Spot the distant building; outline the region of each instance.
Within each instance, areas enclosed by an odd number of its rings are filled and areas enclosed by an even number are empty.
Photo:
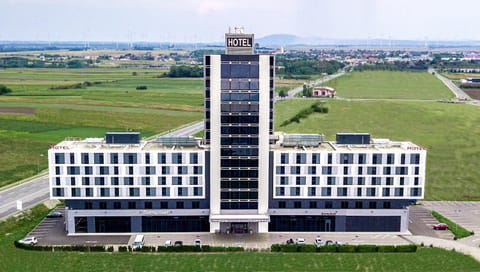
[[[315,97],[335,97],[336,93],[336,92],[333,88],[324,86],[320,86],[322,87],[314,87],[313,90],[312,95]]]

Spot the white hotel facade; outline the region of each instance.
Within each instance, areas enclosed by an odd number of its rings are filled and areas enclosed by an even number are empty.
[[[105,138],[91,138],[83,140],[66,140],[49,149],[50,188],[51,198],[65,200],[67,229],[69,233],[156,232],[236,232],[315,231],[382,231],[405,232],[408,227],[408,203],[424,197],[426,150],[410,142],[395,142],[384,139],[370,139],[370,135],[354,133],[338,134],[336,141],[327,141],[320,135],[291,135],[273,132],[273,120],[275,61],[273,55],[253,55],[253,34],[229,33],[226,37],[226,54],[205,56],[204,62],[205,80],[205,139],[189,137],[162,137],[149,141],[141,141],[139,133],[108,133]]]

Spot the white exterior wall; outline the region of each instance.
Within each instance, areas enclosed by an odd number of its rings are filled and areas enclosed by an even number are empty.
[[[220,180],[221,172],[220,174],[221,136],[221,63],[221,59],[220,55],[211,55],[210,84],[210,160],[210,212],[212,215],[216,214],[220,214]],[[219,227],[211,223],[210,227],[212,232],[215,232]]]
[[[49,171],[50,197],[53,199],[89,199],[113,199],[117,198],[128,199],[202,199],[206,197],[205,188],[205,162],[203,150],[193,151],[175,150],[147,151],[124,151],[88,150],[75,149],[71,150],[65,149],[59,150],[49,149]],[[88,153],[92,161],[95,153],[100,153],[104,154],[104,164],[95,164],[92,162],[88,164],[82,164],[81,157],[82,153]],[[137,154],[137,164],[123,164],[123,153],[133,153]],[[172,164],[172,153],[181,153],[183,158],[182,164]],[[65,163],[61,164],[55,164],[55,153],[61,153],[65,154]],[[68,174],[67,167],[79,167],[80,171],[77,175]],[[161,165],[158,161],[158,153],[166,153],[166,163]],[[118,153],[118,163],[114,164],[110,162],[110,153]],[[195,164],[190,164],[190,153],[196,153],[199,161]],[[146,188],[155,188],[156,192],[156,196],[146,196]],[[63,196],[54,196],[53,191],[57,188],[61,188],[65,191]],[[129,188],[139,188],[139,196],[130,196]],[[182,177],[182,185],[177,185],[172,184],[173,177]],[[95,185],[95,177],[104,177],[104,185]],[[133,177],[133,185],[124,185],[124,177]],[[187,188],[188,195],[178,195],[178,187]],[[155,174],[145,174],[145,167],[155,167]],[[178,174],[177,170],[179,166],[183,166],[187,168],[187,173]],[[150,185],[142,185],[142,177],[150,177]],[[110,170],[108,174],[100,174],[100,167],[106,167]],[[198,181],[197,185],[190,185],[190,177],[197,177]],[[80,196],[72,196],[72,188],[79,188]],[[90,177],[89,185],[83,185],[82,180],[83,177]],[[109,196],[101,196],[100,191],[103,188],[109,191]],[[166,181],[165,185],[159,184],[158,177],[165,177]],[[169,196],[162,195],[162,188],[169,188]],[[85,167],[91,167],[93,172],[87,176],[85,173]],[[110,180],[114,177],[118,177],[118,185],[113,185]],[[86,196],[86,188],[92,188],[92,196]],[[146,165],[145,156],[148,152],[150,155],[150,163]],[[194,195],[194,188],[200,188],[202,194]],[[201,172],[198,174],[194,174],[193,167],[199,167]],[[162,172],[162,167],[168,167],[170,171],[168,174]],[[71,164],[70,159],[70,153],[74,154],[75,162]],[[114,188],[119,188],[119,195],[115,196]],[[133,167],[133,174],[128,173],[129,167]],[[118,167],[118,174],[114,174],[114,167]],[[72,178],[74,179],[76,185],[72,185]],[[60,174],[56,174],[58,169]]]
[[[296,150],[276,150],[274,153],[274,181],[272,194],[274,198],[291,199],[304,199],[306,198],[319,199],[423,199],[425,187],[426,150],[410,151],[411,150],[397,151],[390,151],[387,149],[381,150],[370,148],[360,152],[352,151],[336,151],[314,150],[310,151]],[[344,153],[354,154],[354,164],[340,164],[340,156]],[[371,164],[372,154],[382,154],[382,164]],[[410,163],[410,154],[420,154],[420,161],[419,165]],[[408,167],[408,175],[397,175],[395,172],[396,167]],[[296,154],[306,154],[306,163],[302,164],[296,164]],[[366,164],[358,164],[357,154],[366,154]],[[337,196],[337,189],[338,187],[347,188],[347,196]],[[288,164],[281,164],[281,153],[289,154],[289,160]],[[320,154],[320,163],[313,164],[311,158],[312,154]],[[290,187],[300,187],[300,195],[291,195]],[[387,154],[394,154],[394,164],[386,164]],[[379,177],[381,181],[380,185],[371,185],[371,177]],[[376,188],[376,194],[373,196],[367,196],[366,188]],[[421,188],[421,194],[417,196],[411,195],[411,188]],[[337,178],[335,185],[327,185],[327,179],[328,176]],[[343,185],[343,177],[352,177],[352,185]],[[331,188],[331,196],[322,196],[322,188]],[[404,188],[404,196],[395,196],[395,188]],[[300,174],[290,173],[291,166],[300,166]],[[333,168],[331,174],[322,174],[322,168],[324,166]],[[299,185],[296,184],[296,177],[305,177],[305,185]],[[365,178],[365,185],[357,185],[357,179],[359,176]],[[376,174],[368,174],[367,167],[376,167]],[[390,196],[385,196],[382,195],[383,188],[390,188]],[[276,189],[284,186],[285,195],[278,195]],[[385,175],[383,171],[383,167],[391,167],[391,174]],[[277,167],[285,167],[285,174],[277,174]],[[284,185],[281,184],[281,176],[288,177],[288,184]],[[386,177],[393,177],[393,185],[386,185]],[[316,188],[316,194],[309,196],[308,191],[310,187]],[[313,185],[311,181],[312,177],[319,177],[319,184]],[[316,174],[309,174],[308,167],[316,167]],[[404,165],[400,164],[401,154],[405,154],[406,160]],[[332,164],[328,164],[328,153],[332,154]],[[357,195],[358,187],[363,191],[361,196]],[[344,175],[344,167],[348,167],[348,174]],[[400,178],[404,177],[404,184],[400,186]],[[359,166],[364,169],[361,175],[358,171]],[[419,168],[418,175],[414,174],[415,167]],[[415,185],[416,177],[419,183]]]

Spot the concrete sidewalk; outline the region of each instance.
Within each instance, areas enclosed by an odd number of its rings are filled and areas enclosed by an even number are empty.
[[[422,242],[426,246],[432,246],[449,250],[453,249],[458,252],[471,256],[476,260],[480,262],[480,249],[478,246],[474,246],[464,243],[459,240],[447,240],[438,238],[423,236],[405,236],[404,238],[409,240],[413,243],[420,245]]]

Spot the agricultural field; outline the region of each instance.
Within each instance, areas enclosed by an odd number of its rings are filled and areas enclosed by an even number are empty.
[[[335,88],[337,92],[337,96],[342,98],[357,99],[402,99],[431,100],[446,99],[455,97],[450,90],[433,75],[425,72],[407,72],[385,71],[368,71],[354,72],[329,81],[325,85]]]
[[[39,205],[21,219],[12,218],[4,222],[0,222],[0,255],[3,259],[0,263],[0,271],[137,271],[156,271],[160,266],[162,271],[309,271],[313,270],[332,271],[458,271],[476,271],[480,270],[480,264],[472,258],[461,254],[436,248],[420,247],[416,253],[281,253],[259,252],[207,253],[93,253],[67,252],[48,252],[30,251],[14,248],[13,241],[21,238],[48,213],[48,209],[43,205]]]
[[[102,137],[106,131],[141,131],[144,137],[170,130],[182,125],[203,119],[203,88],[202,79],[175,79],[158,77],[165,71],[160,70],[122,69],[99,69],[10,69],[0,70],[0,83],[12,89],[12,93],[0,97],[0,152],[5,155],[0,157],[0,186],[4,185],[35,174],[47,167],[47,151],[49,146],[62,140],[66,137]],[[146,86],[147,90],[137,90],[137,86]]]
[[[289,119],[302,109],[310,106],[315,101],[301,99],[276,102],[275,130],[291,133],[318,133],[323,134],[330,140],[335,140],[336,132],[370,132],[373,138],[387,138],[398,141],[410,141],[427,148],[426,199],[431,200],[480,200],[480,170],[478,166],[480,162],[480,140],[478,136],[480,132],[480,107],[462,104],[453,104],[425,101],[352,101],[332,100],[327,102],[328,113],[315,113],[297,123],[292,123],[283,127],[279,127],[283,122]]]

